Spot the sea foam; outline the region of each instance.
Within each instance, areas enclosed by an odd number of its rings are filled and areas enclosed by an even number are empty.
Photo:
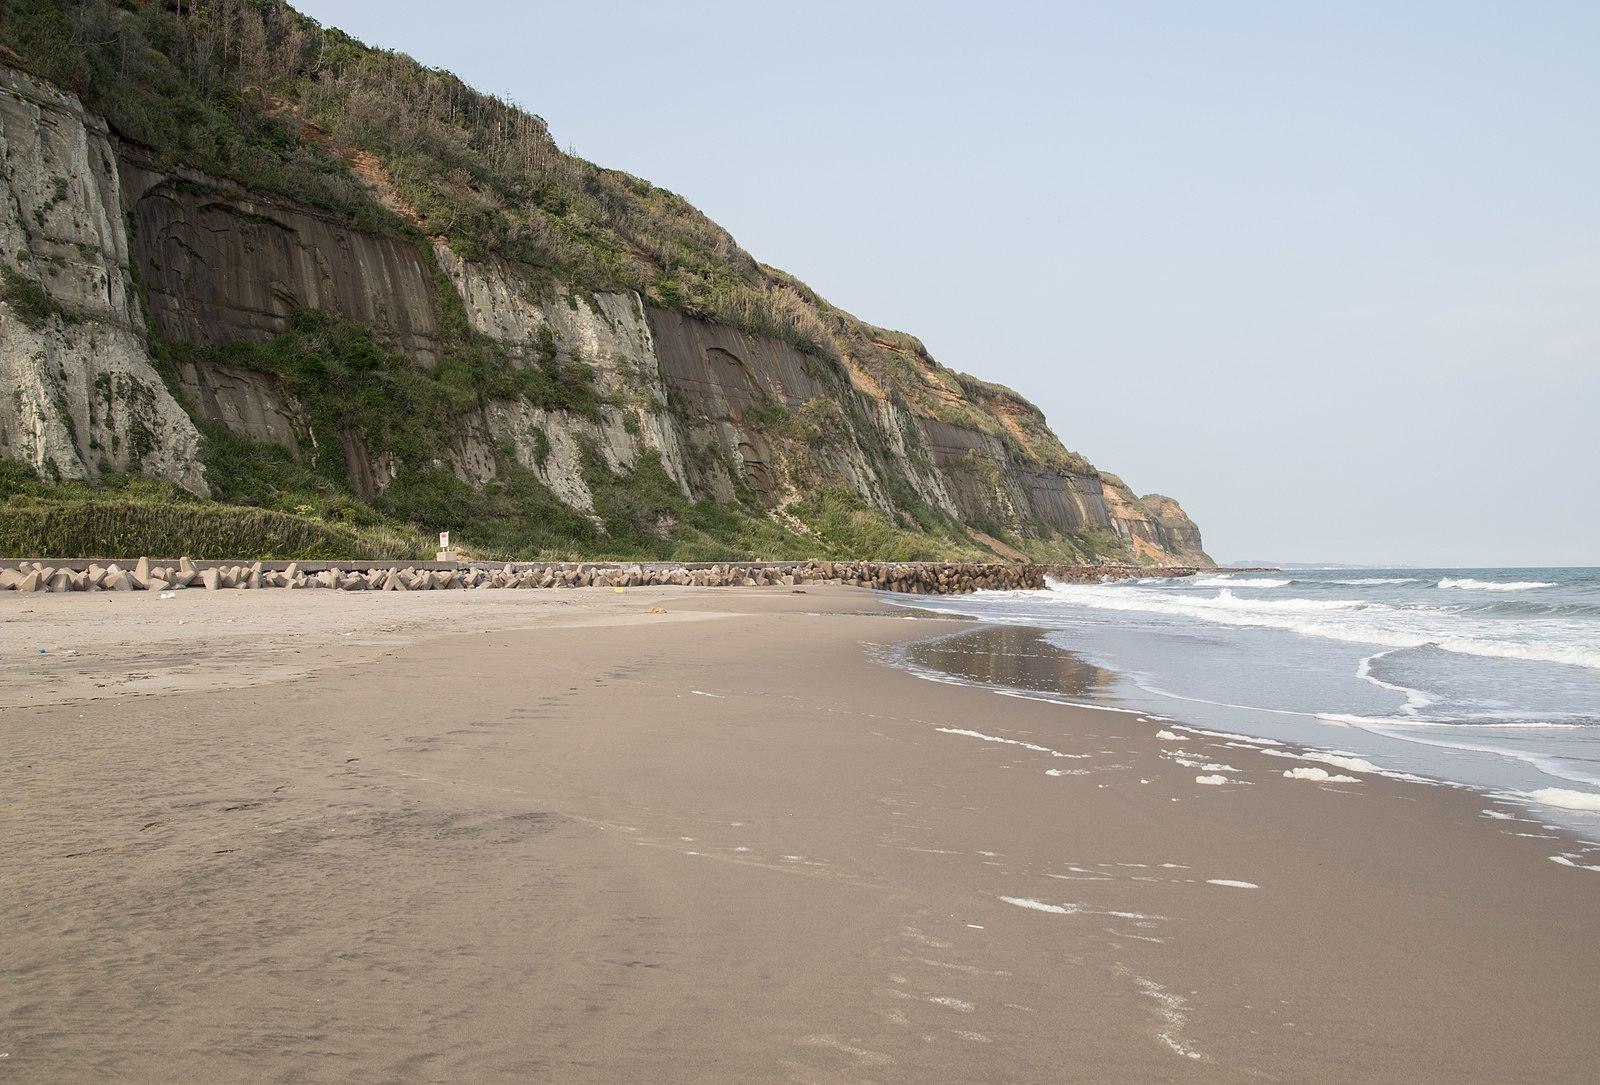
[[[1241,598],[1225,587],[1213,595],[1183,594],[1116,585],[1069,584],[1046,578],[1050,594],[1061,601],[1098,610],[1159,614],[1229,625],[1276,629],[1313,637],[1393,648],[1418,648],[1427,646],[1458,654],[1600,668],[1600,650],[1577,629],[1574,640],[1542,639],[1529,634],[1522,639],[1451,621],[1454,611],[1426,609],[1358,599],[1318,599],[1299,597],[1269,599]],[[1546,582],[1518,582],[1519,588],[1543,586]]]
[[[1184,586],[1271,588],[1287,587],[1295,582],[1289,579],[1260,578],[1256,579],[1238,580],[1226,575],[1217,575],[1213,576],[1198,576],[1177,582]]]
[[[1471,578],[1442,578],[1437,585],[1442,589],[1453,589],[1510,592],[1548,588],[1557,586],[1554,582],[1534,581],[1484,581]]]
[[[1040,745],[1020,740],[991,735],[968,729],[945,727],[938,727],[934,730],[944,733],[979,739],[986,742],[1018,746],[1035,752],[1046,753],[1056,758],[1087,759],[1092,755],[1065,753]]]
[[[1053,914],[1074,914],[1080,909],[1075,905],[1069,907],[1047,903],[1035,899],[1001,896],[1000,900],[1018,907]]]
[[[1526,793],[1527,798],[1539,804],[1574,811],[1600,813],[1600,793],[1582,792],[1569,789],[1551,787],[1534,790]]]
[[[1331,774],[1322,768],[1309,766],[1298,766],[1282,773],[1285,778],[1322,782],[1360,783],[1356,777],[1340,774]]]

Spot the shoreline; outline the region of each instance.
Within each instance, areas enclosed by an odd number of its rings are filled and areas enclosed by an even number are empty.
[[[1053,1080],[1072,1075],[1130,1078],[1585,1079],[1600,1048],[1586,1020],[1600,989],[1594,874],[1551,864],[1548,843],[1487,830],[1477,796],[1377,779],[1356,786],[1283,778],[1288,762],[1195,734],[1179,747],[1231,767],[1244,783],[1204,786],[1137,717],[920,680],[867,654],[969,623],[905,613],[861,592],[816,586],[724,592],[658,588],[558,593],[146,595],[12,596],[0,609],[0,646],[12,659],[44,628],[59,645],[0,683],[0,728],[11,751],[0,869],[13,891],[0,900],[0,1050],[17,1081],[97,1074],[139,1080],[379,1076],[628,1080],[694,1075],[703,1080]]]
[[[1581,571],[1551,570],[1544,581],[1458,580],[1460,571],[1436,571],[1408,579],[1373,578],[1332,581],[1218,577],[1084,586],[1057,585],[1053,593],[1018,593],[940,600],[895,597],[896,604],[1039,631],[1050,647],[1030,650],[1070,652],[1081,663],[1075,674],[1043,683],[1072,700],[1180,718],[1205,729],[1315,752],[1306,756],[1336,768],[1468,788],[1540,824],[1573,833],[1592,847],[1600,847],[1600,781],[1593,760],[1592,659],[1571,667],[1563,653],[1579,652],[1577,628],[1542,616],[1569,604],[1532,597]],[[1573,608],[1583,611],[1581,574]],[[1458,587],[1447,599],[1430,590]]]
[[[1303,762],[1303,766],[1283,766],[1314,782],[1358,784],[1380,778],[1408,784],[1466,792],[1492,808],[1479,812],[1485,818],[1548,831],[1538,836],[1566,842],[1572,849],[1550,857],[1552,862],[1600,872],[1600,824],[1563,824],[1550,820],[1574,813],[1542,806],[1536,793],[1374,765],[1359,755],[1325,744],[1228,731],[1182,717],[1114,704],[1111,687],[1126,676],[1047,640],[1057,629],[1044,625],[988,623],[973,618],[977,628],[961,629],[898,645],[889,664],[929,681],[964,685],[1001,695],[1022,697],[1064,706],[1124,714],[1141,723],[1159,723],[1179,732],[1222,743],[1221,760],[1226,760],[1227,750],[1251,749],[1266,756]],[[1049,684],[1037,684],[1039,673],[1007,679],[995,675],[1004,668],[984,652],[956,652],[980,657],[977,665],[959,673],[928,658],[943,657],[942,642],[969,638],[1007,640],[1019,634],[1026,640],[1021,654],[1013,648],[999,653],[1052,661],[1062,666],[1076,688],[1064,690]],[[1204,766],[1214,772],[1233,771],[1230,766],[1212,764]],[[1049,662],[1020,671],[1050,671]]]

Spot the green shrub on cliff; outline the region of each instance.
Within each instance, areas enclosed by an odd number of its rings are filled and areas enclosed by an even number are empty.
[[[427,556],[424,538],[388,529],[342,527],[276,511],[194,502],[161,502],[105,499],[50,502],[24,501],[0,505],[0,555],[37,557],[92,556],[119,558],[147,556],[211,558],[346,559],[413,559]]]
[[[636,290],[654,303],[789,343],[805,352],[848,364],[919,413],[1001,435],[998,419],[960,399],[973,390],[932,359],[916,337],[868,324],[833,306],[793,276],[755,261],[728,233],[679,196],[624,172],[603,168],[560,150],[541,118],[398,52],[373,48],[300,14],[279,0],[194,0],[174,6],[159,0],[0,0],[5,44],[42,75],[74,90],[121,133],[178,163],[317,206],[364,230],[413,237],[442,236],[466,259],[503,258],[531,281],[560,282],[586,290]],[[1032,456],[1077,464],[1039,422],[1024,417]],[[405,218],[378,201],[373,185],[405,203]],[[371,186],[358,181],[350,163],[361,161]]]
[[[328,495],[322,507],[255,508],[202,500],[169,482],[132,473],[106,471],[96,480],[41,481],[29,468],[14,461],[0,460],[0,556],[187,556],[226,558],[364,558],[425,556],[425,537],[404,524],[389,521],[343,497]],[[341,503],[351,507],[343,517],[327,515]],[[211,476],[221,482],[220,470]]]
[[[98,0],[64,3],[53,0],[0,0],[1,41],[37,74],[76,93],[88,108],[106,118],[116,132],[152,149],[168,160],[320,207],[362,229],[401,232],[410,228],[366,192],[345,164],[301,134],[290,118],[272,116],[260,91],[247,87],[242,66],[228,55],[257,49],[266,30],[265,6],[198,1],[173,9],[165,3]]]
[[[349,490],[343,441],[357,434],[371,455],[392,460],[400,470],[422,470],[434,466],[460,431],[460,417],[496,399],[522,398],[536,406],[597,417],[599,401],[589,368],[578,363],[560,363],[552,352],[524,366],[512,365],[499,346],[475,337],[453,345],[433,369],[422,368],[385,344],[367,327],[319,310],[300,310],[292,316],[290,330],[265,341],[206,346],[170,342],[155,344],[169,375],[180,365],[227,366],[271,374],[283,380],[283,390],[300,405],[307,432],[304,464],[204,424],[207,462],[229,499],[265,503],[262,490]]]
[[[0,296],[12,309],[25,326],[36,330],[43,327],[52,316],[60,316],[69,321],[74,320],[74,316],[63,309],[40,283],[9,268],[0,268]]]
[[[828,556],[871,556],[877,560],[906,561],[949,559],[991,560],[992,556],[971,543],[957,527],[954,536],[897,525],[882,512],[866,505],[853,495],[840,490],[825,489],[807,497],[791,508],[793,515],[813,530],[824,544]]]
[[[208,474],[220,498],[342,525],[411,524],[432,528],[449,512],[467,519],[460,535],[507,557],[558,549],[665,557],[677,551],[728,557],[813,553],[870,557],[974,553],[966,531],[900,478],[902,445],[918,475],[934,467],[915,423],[891,443],[848,389],[862,388],[921,417],[986,432],[1012,457],[1077,471],[1093,470],[1058,444],[1036,409],[1005,389],[959,376],[935,362],[915,337],[861,322],[778,269],[756,263],[726,232],[674,193],[559,151],[541,119],[401,54],[368,47],[273,0],[0,0],[0,39],[27,67],[75,92],[121,136],[165,161],[311,205],[364,232],[411,239],[427,248],[439,236],[467,259],[500,259],[535,290],[559,282],[567,291],[636,290],[653,303],[788,343],[803,351],[806,372],[841,395],[816,398],[793,411],[768,403],[747,417],[780,450],[773,471],[782,487],[816,476],[838,478],[837,462],[863,453],[889,490],[893,513],[819,494],[774,516],[751,496],[738,464],[730,474],[740,504],[727,510],[689,502],[644,462],[628,471],[591,473],[598,523],[562,504],[501,450],[494,484],[479,490],[446,477],[464,417],[496,400],[524,399],[536,406],[598,418],[602,402],[584,365],[556,358],[553,339],[534,346],[529,364],[511,365],[504,346],[472,332],[456,289],[441,272],[435,300],[444,350],[430,369],[384,345],[370,329],[321,313],[298,313],[289,332],[265,343],[210,346],[152,343],[171,384],[178,363],[224,364],[273,373],[304,410],[303,458],[203,425]],[[347,449],[396,478],[390,492],[364,503],[347,475]],[[25,318],[38,317],[37,298],[9,279],[1,284]]]
[[[534,473],[510,463],[502,463],[496,477],[481,486],[470,486],[443,469],[404,469],[376,501],[376,506],[394,520],[415,524],[429,531],[448,530],[470,553],[491,558],[573,558],[608,551],[606,539],[585,516],[560,501]]]

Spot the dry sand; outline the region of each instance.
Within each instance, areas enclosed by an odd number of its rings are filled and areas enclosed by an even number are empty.
[[[9,1081],[524,1081],[1593,1080],[1600,1043],[1600,874],[1549,862],[1565,846],[1529,823],[1485,820],[1480,796],[1368,777],[1337,786],[1283,778],[1291,762],[1190,735],[1180,746],[1237,782],[1209,787],[1163,753],[1157,723],[920,680],[875,661],[873,647],[958,628],[952,620],[904,617],[859,590],[818,588],[389,594],[252,592],[0,598],[0,1076]]]

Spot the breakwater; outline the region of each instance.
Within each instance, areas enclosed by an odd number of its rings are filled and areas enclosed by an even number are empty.
[[[1177,566],[1055,565],[997,563],[833,561],[687,563],[387,562],[236,562],[141,558],[124,563],[102,559],[9,561],[0,566],[0,589],[30,592],[292,589],[417,591],[422,590],[541,589],[654,586],[746,587],[836,584],[915,594],[957,594],[980,590],[1044,588],[1046,576],[1062,581],[1085,582],[1134,577],[1191,575],[1197,569]]]

